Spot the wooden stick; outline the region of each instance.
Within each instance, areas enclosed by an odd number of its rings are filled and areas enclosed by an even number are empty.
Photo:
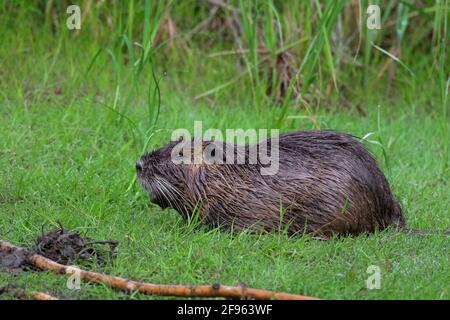
[[[27,291],[23,289],[14,287],[15,286],[5,286],[7,287],[0,288],[0,295],[4,293],[8,293],[20,299],[24,299],[45,300],[57,300],[59,299],[55,297],[45,293],[37,291]]]
[[[114,289],[125,291],[136,291],[143,294],[152,295],[188,297],[220,297],[241,299],[242,298],[247,298],[267,300],[267,299],[286,300],[317,300],[316,298],[260,289],[248,288],[244,286],[227,286],[218,284],[212,285],[167,285],[148,283],[144,283],[123,278],[90,271],[86,271],[74,266],[65,266],[47,258],[37,254],[32,254],[28,259],[30,263],[43,270],[49,270],[59,274],[75,274],[79,275],[80,279],[85,281],[105,284]],[[0,250],[20,249],[20,248],[0,239]]]
[[[57,300],[59,299],[55,297],[45,293],[36,291],[29,291],[29,292],[22,289],[11,289],[6,291],[21,299],[29,299],[31,298],[35,300],[47,300],[54,301],[52,300]]]
[[[36,291],[32,291],[28,294],[30,294],[30,296],[37,300],[49,300],[54,301],[52,300],[57,300],[59,299],[55,297],[45,293]],[[26,295],[26,292],[25,293]]]

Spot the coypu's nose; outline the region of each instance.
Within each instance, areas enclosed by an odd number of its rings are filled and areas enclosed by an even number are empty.
[[[143,168],[143,165],[142,160],[139,160],[136,164],[136,170],[138,173],[142,172]]]

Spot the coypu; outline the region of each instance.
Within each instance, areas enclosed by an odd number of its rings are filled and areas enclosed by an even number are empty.
[[[172,142],[160,149],[143,155],[136,165],[137,174],[141,185],[150,193],[150,200],[162,208],[170,207],[175,209],[186,219],[196,211],[204,223],[211,226],[218,226],[235,230],[248,229],[262,231],[286,229],[290,235],[308,232],[319,238],[328,238],[333,235],[354,235],[382,230],[390,226],[400,229],[406,229],[405,222],[401,207],[392,194],[387,180],[374,159],[364,146],[351,135],[332,131],[302,131],[283,134],[278,137],[278,171],[272,175],[262,175],[260,169],[265,166],[259,160],[255,163],[234,164],[224,164],[208,161],[206,156],[200,164],[175,164],[170,157],[181,140]],[[231,144],[213,141],[201,141],[199,146],[204,150],[213,145],[213,156],[216,149],[221,150],[225,161],[229,155],[226,151],[232,150],[233,155],[244,154],[246,160],[249,159],[249,145],[244,146],[243,151]],[[274,142],[273,137],[264,141],[269,148]],[[259,148],[262,144],[255,145]]]

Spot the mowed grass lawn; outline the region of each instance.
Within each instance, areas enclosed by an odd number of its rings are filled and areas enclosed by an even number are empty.
[[[115,113],[99,104],[81,98],[71,104],[15,103],[2,100],[0,113],[0,238],[21,245],[31,244],[44,228],[56,228],[59,221],[67,228],[79,230],[94,239],[114,239],[119,241],[118,254],[113,263],[105,267],[91,266],[93,270],[149,282],[169,284],[208,284],[219,283],[233,285],[244,283],[249,286],[312,296],[327,299],[450,299],[449,238],[442,235],[418,236],[388,231],[372,235],[319,241],[306,236],[291,238],[283,234],[269,234],[229,233],[185,224],[175,210],[162,210],[149,203],[147,195],[136,184],[130,191],[126,191],[134,175],[134,165],[140,153],[133,142],[127,121],[116,122]],[[368,139],[382,138],[387,157],[383,156],[381,147],[373,143],[366,143],[379,161],[405,211],[408,225],[418,229],[441,230],[450,228],[450,198],[448,173],[440,175],[442,160],[442,143],[433,113],[427,115],[407,107],[396,113],[396,108],[381,106],[381,123],[376,108],[369,108],[366,117],[350,113],[320,112],[311,117],[302,110],[289,110],[289,117],[280,128],[282,132],[311,129],[333,129],[345,131],[361,137],[370,132],[377,132]],[[256,112],[250,107],[231,105],[212,109],[201,101],[195,103],[174,92],[166,91],[156,132],[150,142],[149,150],[167,143],[174,128],[193,129],[193,120],[202,120],[204,128],[267,128],[274,116],[273,112]],[[13,284],[71,299],[104,299],[115,298],[152,299],[157,297],[119,293],[100,285],[82,284],[80,290],[69,290],[66,286],[67,277],[44,272],[26,272],[16,276],[0,272],[0,285]],[[366,289],[367,267],[377,265],[381,271],[381,289]],[[139,126],[145,122],[146,109],[135,105],[126,114]]]

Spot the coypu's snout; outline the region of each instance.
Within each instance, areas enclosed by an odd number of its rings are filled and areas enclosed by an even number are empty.
[[[150,167],[148,161],[146,161],[145,156],[143,156],[136,162],[135,167],[137,177],[139,181],[144,188],[144,189],[149,190],[146,186],[146,182],[151,182],[147,180],[152,176],[154,176],[148,171],[151,171],[149,167]]]
[[[153,173],[153,162],[149,160],[147,155],[144,155],[136,162],[135,167],[136,173],[141,183],[145,181],[150,182],[150,181],[154,174]]]
[[[149,193],[150,201],[155,204],[159,205],[163,209],[170,206],[170,201],[167,199],[173,199],[173,195],[169,194],[170,190],[169,191],[170,186],[167,185],[167,181],[158,175],[155,170],[158,164],[152,155],[146,154],[139,159],[136,163],[135,166],[138,180],[143,189]]]
[[[145,155],[144,155],[136,162],[135,167],[138,180],[140,184],[143,188],[145,191],[149,192],[149,194],[151,202],[155,202],[155,191],[153,187],[152,188],[153,183],[152,178],[153,175],[149,173],[148,166],[146,163],[145,159]]]
[[[143,165],[144,165],[142,160],[140,159],[136,164],[135,168],[136,167],[137,174],[140,174],[143,170]]]
[[[173,150],[181,141],[174,141],[161,148],[146,153],[136,162],[135,167],[138,181],[141,186],[149,195],[151,202],[158,205],[162,208],[172,207],[173,208],[179,206],[181,210],[187,206],[184,199],[186,196],[186,190],[191,191],[186,186],[186,180],[192,173],[192,166],[182,163],[177,163],[173,161],[174,154],[179,154],[179,149]]]

